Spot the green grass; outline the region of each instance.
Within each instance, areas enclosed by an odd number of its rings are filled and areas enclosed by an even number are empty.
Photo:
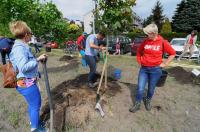
[[[70,124],[69,124],[65,126],[65,132],[76,132],[77,131],[77,127],[74,126]]]
[[[18,125],[19,121],[19,112],[13,111],[11,112],[10,110],[12,109],[10,109],[6,106],[4,102],[0,102],[0,113],[1,119],[8,119],[9,124],[11,125],[15,128],[17,128],[19,124]]]
[[[19,113],[17,112],[11,112],[8,117],[9,123],[15,128],[17,128],[19,124],[18,125],[19,121]]]
[[[66,54],[64,52],[63,49],[51,49],[51,52],[46,52],[45,49],[42,48],[40,53],[35,56],[38,56],[42,54],[47,54],[49,56],[62,56]]]
[[[3,102],[0,102],[0,114],[4,115],[4,114],[8,112],[8,110],[6,106]]]

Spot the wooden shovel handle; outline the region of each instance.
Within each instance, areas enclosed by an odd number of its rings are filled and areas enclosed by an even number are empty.
[[[106,67],[107,63],[107,57],[105,60],[105,63],[104,63],[102,72],[99,85],[98,86],[97,94],[99,94],[99,93],[103,79]]]

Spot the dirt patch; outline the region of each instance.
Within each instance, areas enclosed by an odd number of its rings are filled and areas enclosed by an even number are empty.
[[[71,126],[79,127],[86,124],[94,114],[92,114],[96,111],[94,109],[96,102],[96,89],[89,89],[87,86],[87,79],[88,75],[87,74],[83,74],[72,80],[69,80],[62,83],[57,86],[52,92],[52,96],[54,111],[54,127],[57,131],[61,131],[66,128],[65,127],[66,125]],[[106,103],[106,96],[111,97],[109,96],[114,96],[119,92],[121,88],[116,81],[110,78],[108,78],[108,85],[107,89],[103,90],[101,90],[101,95],[105,95],[104,97],[104,101],[102,102]],[[42,113],[41,118],[46,121],[49,119],[49,108],[46,101],[46,105],[42,108]],[[101,75],[97,74],[96,79],[96,81],[98,81]],[[104,86],[104,83],[101,85]]]
[[[79,63],[78,59],[75,57],[73,57],[65,55],[58,60],[60,61],[64,61],[68,63],[67,65],[64,65],[56,67],[48,68],[48,72],[59,72],[63,71],[66,72],[73,69],[77,68]]]
[[[179,82],[181,84],[198,84],[196,78],[193,76],[192,75],[191,71],[188,71],[181,67],[175,67],[171,68],[167,70],[169,73],[169,75],[175,78],[177,82]]]
[[[67,56],[69,55],[65,55],[58,60],[60,61],[68,61],[76,58],[77,57]]]

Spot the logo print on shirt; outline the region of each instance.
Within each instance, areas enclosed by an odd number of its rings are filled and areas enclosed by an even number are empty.
[[[160,51],[160,46],[154,45],[145,45],[144,49],[148,49],[156,51]]]

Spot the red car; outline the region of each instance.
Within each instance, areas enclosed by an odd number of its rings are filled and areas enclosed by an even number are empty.
[[[131,53],[132,57],[134,55],[136,55],[137,51],[138,48],[143,41],[144,41],[145,37],[136,37],[131,45]]]
[[[46,46],[50,47],[54,49],[58,48],[58,46],[57,42],[48,42]]]

